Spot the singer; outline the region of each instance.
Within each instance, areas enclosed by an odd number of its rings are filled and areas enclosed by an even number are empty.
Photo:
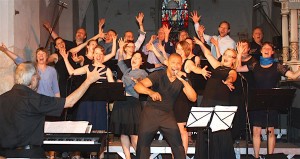
[[[263,43],[261,51],[262,55],[259,62],[248,65],[241,65],[241,64],[237,67],[237,71],[242,72],[252,71],[254,76],[255,82],[255,88],[266,89],[276,88],[281,77],[281,76],[285,76],[294,79],[299,78],[300,74],[300,71],[294,72],[290,71],[286,65],[283,65],[275,61],[273,57],[274,52],[274,48],[273,44],[269,42]],[[263,110],[257,111],[252,111],[250,115],[253,125],[253,139],[254,157],[259,159],[259,153],[261,140],[260,136],[262,128],[267,126],[266,120],[267,116],[267,112]],[[268,126],[269,138],[268,140],[269,150],[268,154],[273,154],[276,142],[276,138],[274,132],[274,127],[276,127],[278,123],[278,111],[272,110],[268,112],[269,119],[268,117]],[[238,56],[239,60],[241,60],[242,56]]]
[[[230,105],[230,94],[235,88],[233,84],[236,80],[237,74],[235,70],[237,53],[234,49],[227,49],[222,56],[223,57],[220,63],[212,54],[208,48],[204,45],[202,41],[195,37],[194,39],[195,43],[199,45],[208,61],[213,68],[211,78],[208,79],[205,89],[203,93],[203,99],[200,105],[202,107],[213,107],[217,105]],[[232,138],[230,130],[223,130],[211,133],[211,139],[210,143],[211,147],[210,151],[208,151],[206,142],[208,138],[206,134],[203,130],[199,130],[197,136],[196,145],[196,149],[195,158],[200,159],[208,159],[208,155],[210,159],[234,159],[235,157]],[[216,47],[218,52],[220,50]]]
[[[135,90],[139,93],[145,94],[149,95],[146,105],[143,110],[141,115],[140,122],[140,126],[138,134],[139,138],[137,146],[137,159],[145,159],[150,157],[150,145],[154,137],[158,130],[162,132],[170,145],[175,158],[185,158],[185,153],[180,134],[173,112],[173,107],[178,96],[182,90],[190,101],[195,102],[197,98],[196,93],[189,83],[180,77],[182,74],[181,70],[182,62],[180,55],[174,53],[169,56],[167,70],[156,71],[135,85]],[[148,88],[152,86],[152,90]]]
[[[236,113],[233,121],[233,125],[231,131],[233,140],[236,140],[242,138],[244,139],[246,136],[245,132],[246,124],[246,114],[245,97],[247,96],[248,92],[247,93],[248,88],[253,88],[254,83],[254,79],[252,71],[248,72],[238,72],[239,77],[238,75],[236,82],[234,83],[235,87],[236,87],[231,94],[230,99],[230,103],[233,105],[237,105],[238,109]],[[237,61],[242,63],[242,65],[250,64],[248,65],[250,65],[257,61],[254,57],[249,54],[250,50],[250,44],[248,40],[244,39],[241,39],[237,44],[238,58],[239,60],[239,55],[241,60],[242,61]]]
[[[176,103],[174,110],[175,117],[180,131],[182,140],[183,141],[183,145],[185,149],[185,153],[187,153],[188,143],[188,133],[186,127],[186,122],[192,106],[196,105],[195,101],[194,103],[193,103],[189,101],[185,94],[181,91],[175,103]],[[201,74],[205,79],[210,77],[210,72],[206,70],[207,66],[205,66],[202,70],[201,68],[196,66],[194,62],[190,59],[188,59],[189,56],[192,52],[192,48],[187,41],[181,41],[176,44],[176,53],[178,53],[181,57],[183,62],[181,70],[181,72],[185,73],[186,78],[182,78],[185,79],[189,79],[189,77],[193,74]],[[161,56],[161,55],[156,49],[152,43],[150,49],[160,61],[162,63],[168,66],[168,61],[164,58],[168,56]],[[162,54],[166,54],[164,47],[160,45],[162,44],[158,44],[159,51],[164,53]],[[190,84],[192,83],[189,80]]]

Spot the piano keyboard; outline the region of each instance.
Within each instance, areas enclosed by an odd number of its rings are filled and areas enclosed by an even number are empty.
[[[101,145],[104,141],[106,134],[97,134],[93,133],[91,134],[46,134],[44,135],[43,148],[47,151],[57,151],[61,152],[68,151],[77,151],[88,152],[99,151]]]
[[[97,144],[99,139],[100,138],[45,138],[43,143],[46,144]]]

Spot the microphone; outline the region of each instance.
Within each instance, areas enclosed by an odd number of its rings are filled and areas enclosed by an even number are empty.
[[[253,4],[253,8],[255,8],[261,5],[261,2],[256,3],[254,6]]]
[[[238,74],[243,80],[247,81],[247,79],[243,76],[245,75],[242,75],[239,71]]]
[[[180,78],[185,79],[183,80],[188,81],[188,78],[183,75],[181,75]],[[174,71],[175,75],[180,71],[176,70]]]

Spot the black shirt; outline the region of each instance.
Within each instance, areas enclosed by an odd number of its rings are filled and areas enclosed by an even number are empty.
[[[255,41],[251,41],[253,42],[250,42],[250,50],[249,54],[252,56],[258,61],[260,60],[260,56],[262,56],[261,53],[261,45],[257,44]]]
[[[150,106],[156,109],[159,109],[165,111],[172,111],[173,109],[173,107],[178,96],[180,91],[183,89],[183,85],[181,81],[180,81],[176,78],[172,83],[168,78],[166,70],[159,70],[161,71],[156,71],[150,74],[147,78],[149,78],[152,83],[152,90],[159,93],[161,95],[162,99],[162,101],[153,101],[151,97],[148,97],[147,103],[146,105]]]
[[[65,104],[65,98],[60,98],[50,97],[36,93],[36,92],[25,86],[16,84],[11,90],[1,95],[0,96],[0,148],[11,148],[11,149],[22,146],[31,145],[42,145],[44,136],[44,129],[45,117],[46,115],[53,116],[60,116]]]

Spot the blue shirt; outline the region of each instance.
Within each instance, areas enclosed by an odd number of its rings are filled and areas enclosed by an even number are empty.
[[[137,79],[143,79],[148,76],[147,72],[146,71],[142,69],[138,69],[132,70],[132,69],[127,67],[123,60],[122,60],[118,62],[118,65],[123,74],[122,80],[125,86],[125,89],[126,93],[136,98],[139,98],[139,94],[134,90],[134,87],[136,83],[132,80],[132,78]]]

